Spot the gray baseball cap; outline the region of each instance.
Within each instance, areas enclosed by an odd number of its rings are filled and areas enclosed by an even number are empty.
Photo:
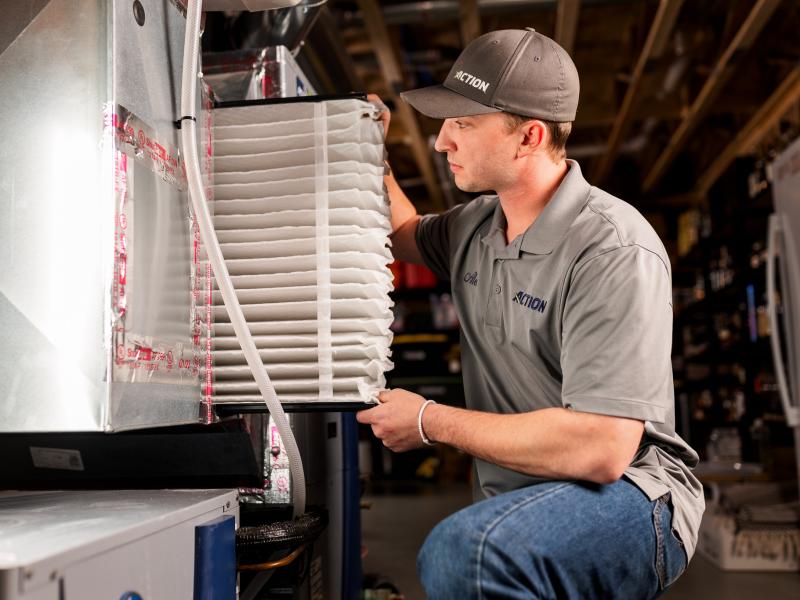
[[[467,45],[455,62],[443,84],[400,93],[401,97],[420,112],[430,117],[439,119],[484,114],[503,111],[545,120],[559,122],[574,121],[579,97],[579,77],[573,62],[566,51],[553,40],[530,28],[523,30],[499,30],[482,35]]]

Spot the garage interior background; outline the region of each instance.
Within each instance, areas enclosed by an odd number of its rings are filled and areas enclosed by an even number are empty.
[[[678,432],[702,455],[697,473],[709,491],[709,508],[703,526],[697,557],[671,597],[793,597],[800,583],[800,516],[797,475],[800,368],[800,278],[791,273],[790,257],[800,257],[800,247],[781,246],[777,262],[770,261],[770,226],[800,227],[800,220],[783,220],[782,207],[800,207],[800,183],[795,169],[800,162],[800,6],[796,0],[528,0],[448,0],[431,2],[304,0],[296,7],[261,13],[211,12],[204,16],[203,63],[208,82],[217,74],[230,83],[232,71],[260,71],[258,95],[270,96],[276,73],[296,62],[304,78],[288,95],[375,92],[393,109],[392,127],[386,145],[394,172],[420,213],[440,211],[470,198],[453,186],[444,156],[432,151],[439,123],[415,113],[397,97],[402,90],[441,82],[464,45],[489,29],[531,27],[554,38],[571,53],[581,76],[581,102],[566,152],[580,163],[588,180],[636,206],[660,234],[672,259],[675,309],[673,352]],[[356,430],[351,414],[339,414],[331,421],[295,414],[293,425],[310,440],[306,456],[325,456],[329,463],[311,460],[309,497],[327,498],[333,517],[327,533],[332,551],[323,550],[326,585],[350,598],[361,584],[357,549],[360,537],[366,588],[383,588],[370,597],[387,597],[392,588],[410,599],[421,597],[413,557],[427,531],[443,516],[471,501],[469,458],[443,446],[394,456],[376,443],[367,429]],[[388,387],[403,387],[445,403],[463,398],[458,324],[448,288],[423,267],[393,262],[393,370],[386,374]],[[0,54],[49,2],[29,0],[14,18],[0,22]],[[204,434],[190,445],[185,436],[176,463],[217,465],[207,458],[223,454]],[[363,534],[358,531],[358,489],[352,494],[352,460],[332,461],[347,452],[341,440],[358,436]],[[178,446],[137,445],[130,468],[141,478],[144,458],[157,465]],[[261,427],[250,441],[241,430],[214,429],[219,436],[234,436],[252,454],[251,442],[266,443],[272,426],[258,414],[247,423]],[[39,95],[26,103],[9,101],[25,90],[7,90],[0,100],[0,115],[47,102]],[[216,486],[238,487],[241,474],[226,470],[237,458],[212,475]],[[257,448],[276,474],[285,453],[279,445]],[[185,1],[145,2],[172,15],[175,26]],[[101,473],[124,476],[119,456],[110,453]],[[778,292],[769,294],[766,281],[770,265],[778,265]],[[11,166],[24,149],[0,146],[0,156]],[[137,21],[136,2],[107,3]],[[13,239],[10,219],[0,222],[0,246]],[[228,512],[230,500],[213,497],[214,511]],[[784,369],[794,396],[781,394]],[[23,462],[7,459],[4,469],[12,474]],[[70,34],[89,46],[94,42],[76,29]],[[169,482],[156,487],[176,487],[181,480],[171,473]],[[131,61],[147,60],[147,53],[130,52]],[[273,591],[285,584],[278,577],[269,583]],[[291,592],[313,597],[306,585]],[[323,564],[319,555],[308,566],[311,571]],[[307,573],[297,565],[287,579]],[[197,398],[191,396],[191,418],[195,419]],[[105,4],[84,2],[102,14]],[[10,449],[15,434],[0,439]],[[101,487],[123,487],[119,482],[101,482]],[[285,507],[285,489],[274,504]],[[134,438],[114,435],[114,443]],[[786,365],[774,352],[785,352]],[[213,90],[224,101],[222,87]]]

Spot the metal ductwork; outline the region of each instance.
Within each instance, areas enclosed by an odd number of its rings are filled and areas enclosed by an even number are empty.
[[[245,39],[243,47],[248,48],[258,47],[285,46],[294,53],[306,38],[318,18],[320,10],[326,3],[318,0],[304,0],[295,6],[285,8],[275,11],[264,13],[262,26],[251,33]]]

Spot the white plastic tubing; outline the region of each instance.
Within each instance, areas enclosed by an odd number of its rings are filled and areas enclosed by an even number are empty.
[[[212,223],[205,196],[197,152],[196,119],[195,113],[202,0],[189,0],[187,8],[187,21],[183,60],[181,106],[181,116],[193,118],[182,119],[181,134],[181,145],[187,173],[190,200],[198,222],[202,241],[207,251],[214,275],[238,340],[269,411],[277,427],[288,456],[292,477],[292,497],[294,517],[305,513],[306,491],[305,478],[300,454],[291,428],[254,343],[233,287]]]

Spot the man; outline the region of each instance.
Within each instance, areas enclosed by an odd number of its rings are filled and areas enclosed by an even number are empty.
[[[394,256],[426,264],[451,286],[462,329],[462,356],[466,409],[439,405],[400,388],[381,394],[381,404],[358,415],[391,450],[403,451],[439,441],[474,455],[481,501],[445,519],[430,533],[417,559],[421,580],[430,598],[653,598],[680,576],[693,552],[704,503],[702,488],[686,465],[695,466],[698,455],[675,433],[671,363],[672,317],[670,263],[661,241],[642,216],[631,206],[587,184],[576,162],[565,159],[564,145],[577,109],[579,89],[578,73],[567,53],[554,41],[532,30],[503,30],[480,36],[462,52],[443,85],[404,93],[402,98],[424,114],[444,120],[435,148],[446,155],[458,187],[467,192],[495,191],[443,213],[420,218],[390,173],[386,180],[391,202]]]

